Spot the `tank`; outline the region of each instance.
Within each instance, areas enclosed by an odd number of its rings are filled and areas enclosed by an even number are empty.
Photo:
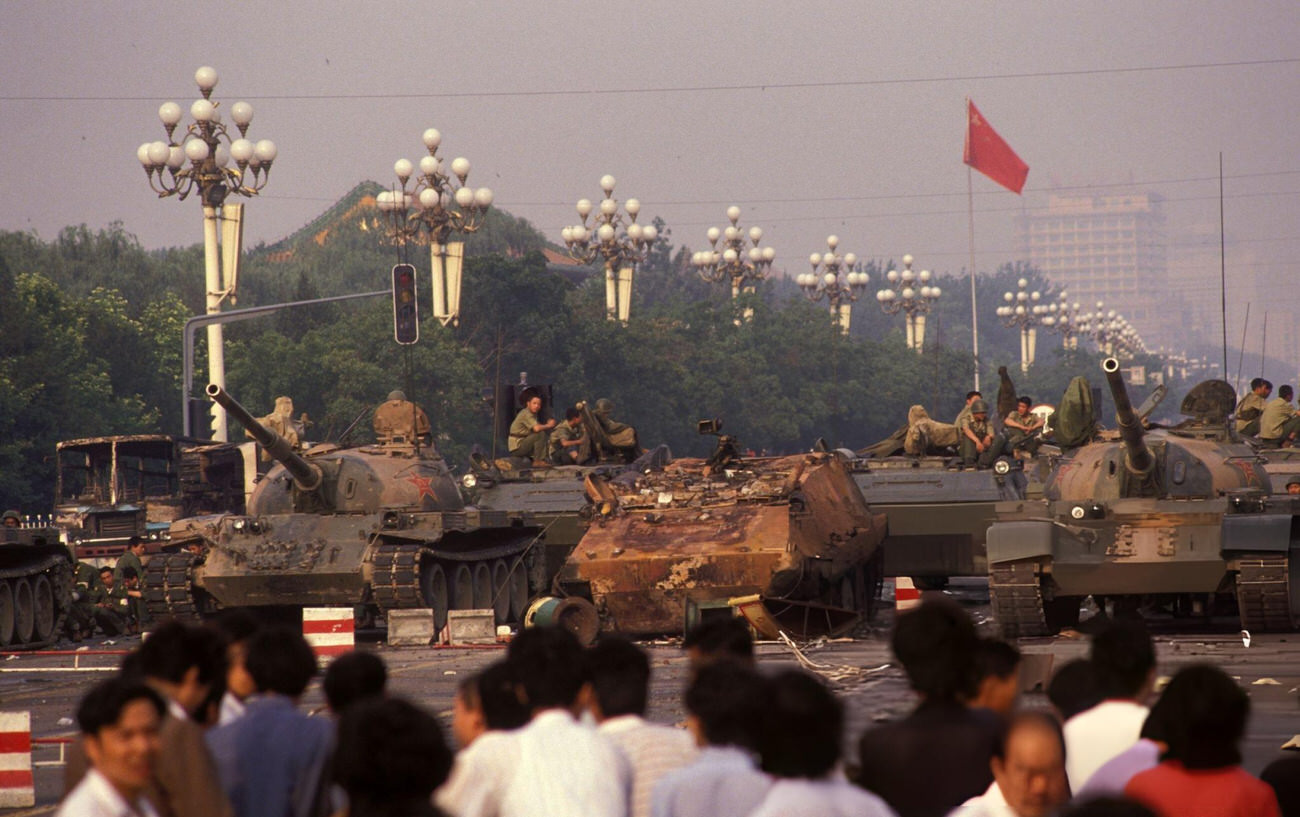
[[[1050,474],[1042,500],[1000,503],[987,537],[992,610],[1004,637],[1046,635],[1077,622],[1081,602],[1087,596],[1133,610],[1152,603],[1168,607],[1175,615],[1210,615],[1217,602],[1235,599],[1243,628],[1255,631],[1294,630],[1300,602],[1295,574],[1299,541],[1294,500],[1272,496],[1270,480],[1258,455],[1233,435],[1227,423],[1236,399],[1232,388],[1223,381],[1202,382],[1187,395],[1180,409],[1190,419],[1170,428],[1145,428],[1133,406],[1114,357],[1101,364],[1115,403],[1118,431],[1066,451]]]
[[[23,522],[17,527],[0,527],[0,650],[33,650],[52,644],[58,637],[71,604],[74,575],[74,563],[68,547],[62,543],[59,529],[52,524]]]
[[[879,546],[884,536],[885,518],[868,507],[843,457],[832,452],[765,458],[741,458],[735,438],[720,435],[719,421],[701,421],[700,433],[719,434],[718,448],[709,459],[679,459],[655,468],[630,470],[613,480],[595,474],[587,479],[593,521],[555,580],[560,595],[586,599],[594,605],[602,631],[639,635],[680,633],[714,611],[729,614],[743,596],[763,606],[765,616],[796,636],[840,630],[871,609],[880,578]]]
[[[348,447],[322,443],[299,455],[278,433],[262,425],[218,386],[210,385],[206,393],[244,427],[276,462],[254,488],[245,514],[223,513],[178,520],[171,528],[171,542],[184,552],[154,556],[146,566],[146,599],[154,616],[193,616],[231,606],[366,606],[383,610],[430,607],[440,631],[451,609],[493,608],[498,623],[521,619],[530,597],[528,574],[539,531],[525,515],[469,507],[443,459],[432,449],[401,436],[379,444]]]

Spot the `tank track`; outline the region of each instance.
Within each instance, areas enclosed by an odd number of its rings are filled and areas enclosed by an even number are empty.
[[[1032,562],[1020,562],[990,565],[989,589],[992,612],[1003,638],[1011,638],[1052,635],[1044,605],[1041,583]]]
[[[1239,570],[1236,580],[1236,593],[1241,624],[1242,628],[1258,632],[1278,632],[1291,631],[1294,627],[1288,574],[1289,564],[1287,555],[1259,554],[1239,559]]]
[[[171,617],[184,620],[194,620],[200,617],[201,609],[193,588],[193,569],[198,560],[196,555],[187,552],[177,553],[163,553],[153,556],[145,567],[144,588],[144,597],[150,616],[156,620]]]
[[[420,586],[419,570],[421,558],[427,549],[423,545],[411,543],[386,543],[378,546],[373,559],[372,590],[373,600],[382,610],[419,607],[423,604]]]
[[[35,632],[29,640],[16,643],[13,637],[8,644],[1,645],[0,649],[15,651],[37,650],[55,644],[63,633],[63,627],[70,607],[73,584],[73,569],[67,559],[59,556],[49,555],[37,562],[26,566],[0,570],[0,582],[10,587],[12,600],[12,588],[16,585],[9,580],[31,579],[44,574],[50,582],[53,596],[53,623],[48,637],[38,637]]]

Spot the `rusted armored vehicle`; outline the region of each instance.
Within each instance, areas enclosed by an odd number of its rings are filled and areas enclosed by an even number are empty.
[[[878,548],[884,535],[884,517],[868,508],[843,458],[832,452],[780,457],[742,458],[734,438],[720,436],[717,451],[708,459],[681,459],[644,471],[633,468],[610,480],[595,474],[587,480],[594,516],[589,528],[556,578],[559,595],[586,599],[594,604],[602,630],[639,635],[683,632],[689,615],[724,606],[739,597],[757,595],[768,616],[796,635],[810,635],[839,628],[870,608],[879,580]],[[701,421],[701,433],[719,433],[718,421]]]
[[[1001,503],[988,535],[991,603],[1001,631],[1007,637],[1049,634],[1076,622],[1084,596],[1135,610],[1141,604],[1168,605],[1176,614],[1209,614],[1217,601],[1236,600],[1242,626],[1253,631],[1291,630],[1300,611],[1300,583],[1293,580],[1300,542],[1295,521],[1300,505],[1284,497],[1270,497],[1270,479],[1256,453],[1231,434],[1227,421],[1235,402],[1235,392],[1223,380],[1201,383],[1186,396],[1180,410],[1191,419],[1171,428],[1145,429],[1133,408],[1115,358],[1102,364],[1116,407],[1119,437],[1088,442],[1064,455],[1050,476],[1043,500]]]
[[[61,542],[59,529],[53,525],[21,523],[17,526],[0,526],[0,650],[30,650],[49,645],[56,640],[71,604],[74,570],[74,564],[68,548]]]
[[[261,425],[221,388],[211,385],[207,394],[248,430],[276,462],[257,485],[244,514],[225,513],[178,520],[171,528],[172,543],[184,552],[155,556],[146,566],[146,597],[153,615],[196,615],[219,607],[260,606],[371,605],[382,611],[429,606],[440,630],[450,609],[494,608],[498,622],[521,619],[529,599],[528,568],[538,530],[524,516],[468,507],[444,460],[415,433],[393,434],[373,445],[348,447],[322,443],[300,455],[277,433]]]

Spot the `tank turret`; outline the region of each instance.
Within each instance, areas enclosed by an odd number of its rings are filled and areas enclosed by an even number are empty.
[[[290,444],[276,432],[260,423],[251,413],[217,384],[208,384],[206,391],[210,398],[225,409],[229,415],[242,425],[273,459],[282,464],[292,477],[295,485],[301,491],[314,492],[320,489],[322,478],[322,472],[319,466],[306,460],[295,452]]]

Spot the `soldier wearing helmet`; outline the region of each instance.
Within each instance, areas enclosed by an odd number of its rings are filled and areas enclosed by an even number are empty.
[[[20,514],[15,510],[11,509],[5,511],[2,516],[4,527],[19,527],[21,523],[21,519]]]
[[[386,401],[375,409],[372,421],[377,440],[381,442],[402,442],[413,443],[431,432],[431,427],[427,415],[421,407],[407,400],[404,392],[397,390],[390,392]]]
[[[975,398],[970,405],[970,414],[962,420],[959,430],[959,439],[962,462],[965,466],[991,467],[993,461],[1002,451],[1005,442],[999,437],[994,436],[988,417],[988,405],[983,399]]]
[[[633,460],[641,453],[635,428],[612,419],[611,415],[615,408],[613,402],[607,398],[601,398],[596,401],[595,407],[592,413],[601,433],[597,435],[597,445],[602,459],[606,456],[620,457],[628,463]]]

